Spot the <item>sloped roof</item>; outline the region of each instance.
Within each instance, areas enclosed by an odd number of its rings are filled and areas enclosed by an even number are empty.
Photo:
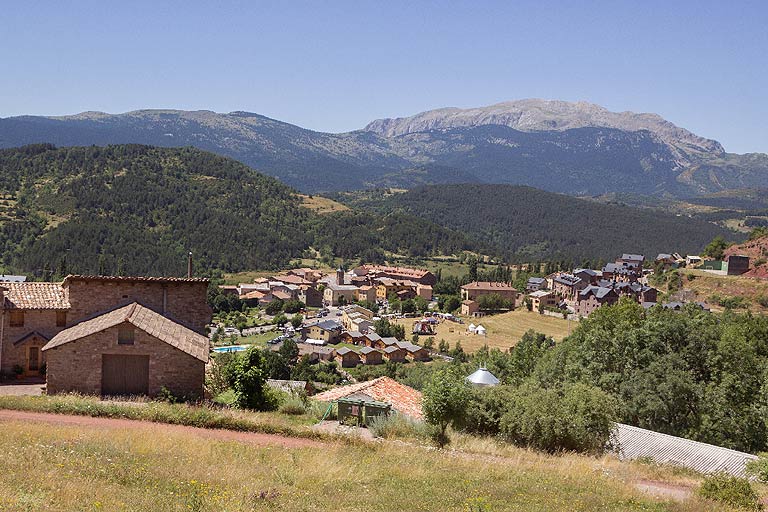
[[[473,385],[482,386],[495,386],[500,384],[500,380],[491,373],[486,367],[481,367],[465,379]]]
[[[2,288],[5,289],[5,303],[4,307],[7,309],[36,309],[59,310],[66,310],[70,308],[70,304],[68,298],[68,292],[63,288],[61,283],[47,282],[8,282],[2,284]]]
[[[370,381],[339,387],[317,395],[312,398],[324,402],[331,402],[354,394],[364,394],[377,401],[390,404],[395,411],[415,419],[423,419],[422,404],[422,393],[400,383],[388,377],[381,377]]]
[[[722,471],[737,476],[745,476],[746,461],[758,459],[755,455],[669,435],[623,424],[617,423],[612,439],[619,457],[623,459],[651,458],[658,464],[670,464],[689,468],[702,473],[714,473]]]
[[[363,354],[367,355],[367,354],[375,352],[380,352],[379,350],[366,346],[365,346],[360,349],[360,353]]]
[[[43,351],[55,348],[62,345],[105,330],[125,322],[129,323],[142,330],[148,334],[202,361],[207,362],[209,357],[209,342],[207,338],[195,332],[140,304],[135,302],[104,313],[91,319],[79,323],[58,333],[43,347]]]

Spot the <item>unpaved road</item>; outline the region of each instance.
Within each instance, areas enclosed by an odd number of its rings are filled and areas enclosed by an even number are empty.
[[[186,426],[157,423],[125,419],[103,418],[45,413],[8,410],[0,410],[0,422],[32,422],[66,426],[78,426],[108,430],[115,429],[141,429],[194,435],[199,437],[218,440],[235,441],[260,446],[274,445],[289,448],[318,447],[327,446],[323,442],[309,439],[285,437],[277,435],[226,430],[208,429]]]

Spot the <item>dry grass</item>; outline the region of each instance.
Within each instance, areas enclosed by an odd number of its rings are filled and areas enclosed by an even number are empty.
[[[62,511],[85,510],[133,511],[252,511],[263,510],[296,511],[405,511],[622,511],[711,511],[727,509],[695,500],[683,504],[663,503],[639,494],[615,469],[619,462],[571,456],[552,457],[516,449],[512,456],[491,458],[390,443],[359,445],[331,444],[323,447],[281,448],[207,439],[157,426],[135,430],[5,422],[0,444],[0,510],[43,510]]]
[[[453,348],[458,340],[466,352],[472,352],[487,344],[491,348],[495,347],[505,350],[515,345],[522,337],[525,332],[532,329],[550,336],[559,342],[569,333],[569,322],[560,318],[542,315],[522,309],[507,313],[484,317],[477,319],[464,318],[465,324],[459,324],[448,321],[442,323],[437,326],[437,334],[433,336],[438,344],[441,339],[447,340]],[[483,337],[475,335],[467,334],[466,329],[470,322],[483,325],[487,330],[487,336]],[[402,319],[397,321],[406,327],[406,333],[410,333],[414,319]],[[577,322],[571,322],[570,329],[575,329]]]
[[[766,312],[768,309],[758,304],[757,298],[761,296],[768,296],[768,280],[738,276],[723,276],[710,273],[700,270],[683,269],[683,288],[694,292],[695,300],[707,302],[709,297],[715,294],[722,296],[744,297],[750,301],[750,310],[757,312]],[[716,311],[723,309],[714,304],[709,305]],[[693,281],[688,280],[687,275],[695,276]]]
[[[300,194],[299,197],[302,201],[302,206],[322,215],[336,212],[350,210],[347,206],[327,198],[319,196],[311,196]]]

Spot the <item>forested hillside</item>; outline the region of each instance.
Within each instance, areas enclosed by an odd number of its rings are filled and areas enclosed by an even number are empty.
[[[698,253],[714,236],[721,235],[728,239],[737,239],[738,235],[706,221],[650,210],[612,204],[604,204],[520,186],[464,184],[424,186],[402,193],[389,193],[383,190],[336,195],[341,200],[382,213],[396,212],[418,216],[448,228],[460,231],[502,251],[502,256],[516,260],[563,259],[575,261],[601,259],[611,260],[623,252],[641,253],[653,257],[662,252]]]
[[[0,251],[3,272],[21,272],[40,277],[60,276],[69,272],[163,275],[183,275],[186,271],[186,253],[192,250],[197,271],[216,269],[227,271],[283,267],[312,247],[325,256],[357,257],[368,253],[371,259],[382,258],[382,249],[417,256],[457,251],[472,246],[462,235],[440,228],[427,221],[403,215],[376,216],[351,210],[322,216],[303,207],[294,190],[235,161],[192,148],[167,149],[136,145],[60,148],[44,144],[0,151]]]

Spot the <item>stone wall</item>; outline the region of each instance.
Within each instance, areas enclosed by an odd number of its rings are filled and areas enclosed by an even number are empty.
[[[115,306],[136,301],[175,321],[184,325],[203,334],[206,324],[211,322],[212,312],[207,303],[207,282],[151,282],[108,280],[91,280],[75,279],[64,283],[68,287],[70,307],[68,323],[73,323]]]
[[[136,327],[134,345],[117,345],[119,325],[48,350],[44,352],[47,364],[47,392],[51,394],[74,391],[86,394],[101,395],[102,354],[149,355],[149,396],[157,395],[164,386],[176,396],[202,396],[206,366],[204,362],[153,337]]]
[[[7,375],[11,374],[14,366],[18,365],[26,368],[27,358],[27,350],[29,346],[41,346],[44,340],[27,338],[24,342],[16,344],[13,343],[30,332],[37,331],[49,339],[65,328],[56,326],[56,310],[24,310],[24,325],[12,327],[10,323],[10,310],[3,310],[0,314],[2,325],[2,355],[0,363],[0,371]]]

